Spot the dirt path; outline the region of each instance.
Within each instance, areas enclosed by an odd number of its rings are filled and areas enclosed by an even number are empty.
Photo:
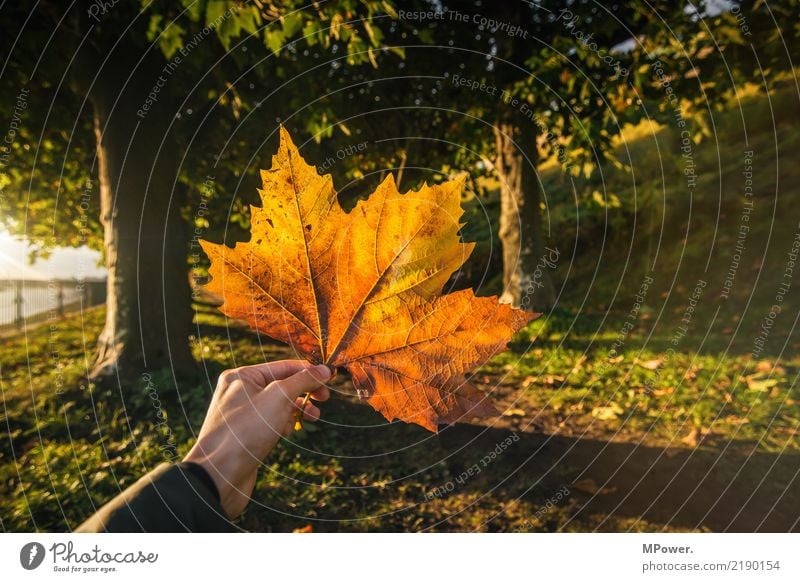
[[[635,526],[638,519],[669,529],[746,532],[759,531],[773,532],[800,531],[800,455],[793,452],[779,454],[756,451],[752,446],[715,442],[713,446],[666,446],[661,439],[637,433],[604,429],[602,423],[595,423],[589,428],[565,424],[561,418],[542,411],[521,409],[515,414],[486,420],[479,424],[460,424],[442,428],[436,439],[452,475],[458,475],[477,465],[481,468],[480,478],[471,480],[467,488],[482,492],[490,491],[510,501],[534,497],[539,504],[566,488],[572,504],[570,521],[600,523],[612,518]],[[336,379],[335,417],[357,419],[367,413],[351,394],[353,389],[345,377]],[[511,401],[516,409],[526,405],[514,396],[517,388],[507,385],[494,395],[503,411]],[[398,426],[397,441],[415,437]],[[498,443],[512,442],[498,454],[493,455]],[[380,424],[381,420],[375,413],[367,422]],[[485,466],[487,454],[492,460]]]

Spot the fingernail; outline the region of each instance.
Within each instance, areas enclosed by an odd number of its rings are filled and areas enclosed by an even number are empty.
[[[328,366],[324,365],[317,365],[313,367],[315,376],[321,380],[328,380],[331,376],[331,370]]]

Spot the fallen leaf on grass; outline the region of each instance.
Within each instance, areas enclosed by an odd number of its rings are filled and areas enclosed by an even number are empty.
[[[641,367],[650,370],[654,370],[660,367],[663,362],[663,359],[659,358],[658,359],[654,359],[643,361],[637,361],[637,364]]]
[[[759,360],[756,365],[756,370],[759,372],[768,372],[772,369],[773,363],[768,360]]]
[[[779,384],[779,380],[762,374],[756,374],[741,378],[747,385],[747,389],[760,392],[768,392],[769,389]]]
[[[599,420],[616,420],[624,411],[617,403],[612,403],[607,406],[593,408],[591,413],[593,417],[597,418]]]
[[[697,373],[700,369],[698,365],[693,365],[684,372],[683,379],[686,381],[692,381],[696,379]]]
[[[594,480],[587,478],[576,482],[573,484],[573,488],[578,491],[591,495],[602,495],[611,493],[616,491],[616,487],[612,486],[608,487],[601,487]]]
[[[510,408],[512,409],[508,409],[503,412],[503,416],[518,417],[526,416],[524,415],[526,414],[525,410],[518,408]]]
[[[711,434],[711,430],[706,428],[693,427],[689,434],[680,441],[692,448],[696,448],[700,444]]]
[[[580,356],[578,360],[575,363],[570,373],[571,374],[576,374],[583,368],[583,364],[587,361],[587,357],[585,354]]]
[[[564,383],[565,378],[564,376],[552,375],[545,375],[539,378],[540,383],[547,386],[552,386],[556,384]],[[527,388],[536,382],[537,378],[534,376],[528,376],[522,380],[521,386],[524,388]]]

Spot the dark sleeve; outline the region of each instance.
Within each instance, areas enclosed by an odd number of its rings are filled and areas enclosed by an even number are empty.
[[[172,464],[164,462],[109,502],[77,528],[76,532],[223,532],[234,531],[234,527],[227,517],[219,502],[218,494],[212,480],[200,466],[189,463]]]

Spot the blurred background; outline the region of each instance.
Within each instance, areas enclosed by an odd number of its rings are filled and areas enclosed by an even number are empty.
[[[0,415],[0,526],[3,531],[67,531],[158,462],[182,458],[200,426],[220,369],[294,356],[290,349],[223,317],[202,290],[209,262],[197,244],[199,238],[230,244],[249,238],[249,204],[258,203],[259,169],[270,167],[281,124],[289,130],[306,161],[332,176],[342,204],[349,209],[391,172],[403,192],[466,174],[464,239],[478,243],[474,253],[449,284],[544,313],[473,378],[504,414],[477,424],[443,427],[438,434],[384,419],[358,401],[346,376],[338,376],[321,422],[293,435],[264,463],[253,503],[237,524],[249,531],[788,531],[800,529],[800,459],[797,338],[800,237],[798,145],[800,5],[796,0],[618,1],[216,0],[40,2],[0,4]],[[510,444],[488,464],[478,463],[505,441]]]

